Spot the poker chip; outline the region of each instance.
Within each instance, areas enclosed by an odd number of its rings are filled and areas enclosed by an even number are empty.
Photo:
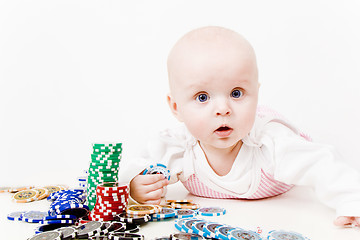
[[[181,218],[183,219],[178,219],[176,220],[174,225],[177,230],[182,231],[183,231],[182,227],[183,223],[188,219],[184,218]]]
[[[171,240],[171,237],[169,236],[165,236],[161,237],[155,237],[154,240]]]
[[[132,233],[118,232],[114,232],[109,235],[109,236],[110,239],[115,240],[143,240],[144,238],[144,236],[139,234]]]
[[[207,222],[203,227],[203,231],[205,236],[203,237],[210,238],[215,238],[216,236],[215,229],[218,227],[223,225],[223,224],[212,222]]]
[[[202,219],[192,218],[190,219],[185,220],[182,224],[182,231],[188,233],[193,233],[193,229],[192,228],[193,224],[195,224],[197,222],[203,221]]]
[[[197,214],[203,216],[217,216],[224,215],[226,213],[226,209],[219,207],[202,207],[197,210]]]
[[[205,239],[201,236],[197,234],[193,233],[174,233],[176,234],[171,234],[171,237],[169,237],[173,240],[190,240],[188,239],[195,240],[201,240]]]
[[[136,205],[129,205],[126,209],[126,213],[129,215],[135,216],[148,214],[152,214],[157,213],[161,211],[161,207],[160,206],[152,205],[138,204],[134,204]]]
[[[61,240],[62,238],[62,232],[58,231],[46,231],[48,232],[44,232],[37,234],[27,240]]]
[[[76,221],[75,220],[65,219],[59,219],[55,220],[43,220],[38,223],[45,224],[75,224]]]
[[[97,221],[92,221],[88,222],[79,226],[78,225],[77,232],[78,238],[86,238],[94,235],[98,233],[102,233],[100,232],[105,228],[104,223]]]
[[[88,171],[87,186],[87,202],[90,210],[93,210],[96,204],[97,198],[97,194],[96,190],[98,185],[103,184],[109,182],[118,182],[119,163],[121,159],[122,147],[122,143],[94,143],[92,145],[93,151],[91,155],[91,161],[89,165]]]
[[[127,230],[126,229],[126,223],[122,222],[114,221],[115,222],[111,222],[109,227],[107,228],[107,232],[123,231]]]
[[[164,164],[157,163],[156,165],[151,165],[143,171],[142,175],[151,174],[163,174],[166,179],[170,180],[170,172]]]
[[[270,240],[282,240],[286,239],[297,240],[308,240],[310,239],[306,237],[301,234],[294,232],[283,231],[281,230],[277,231],[273,230],[268,233],[268,235],[267,239]]]
[[[42,221],[44,217],[48,216],[48,214],[47,212],[37,211],[26,211],[28,212],[24,212],[21,216],[23,221],[31,223],[38,223]]]
[[[193,223],[191,229],[192,227],[192,232],[202,236],[205,237],[206,237],[206,235],[203,229],[204,229],[204,225],[208,222],[204,220],[200,220],[202,221],[198,221]]]
[[[79,218],[88,214],[89,210],[89,208],[87,205],[79,203],[73,202],[69,203],[61,204],[55,211],[56,215],[74,215],[78,218]],[[52,216],[54,216],[53,214]]]
[[[190,203],[194,201],[191,199],[185,199],[179,200],[171,199],[167,199],[166,202],[170,204],[173,202],[178,203]]]
[[[61,190],[62,190],[60,186],[50,185],[48,186],[44,186],[43,188],[47,189],[49,192],[49,194],[60,191]]]
[[[39,194],[38,195],[36,200],[40,200],[44,199],[48,197],[50,193],[49,193],[48,189],[39,187],[32,189],[38,191]]]
[[[114,217],[115,219],[115,220],[127,223],[133,223],[139,225],[147,222],[150,221],[151,217],[149,214],[134,216],[130,216],[125,213],[127,212],[122,212]]]
[[[42,219],[45,220],[51,220],[64,219],[75,220],[78,218],[74,215],[56,215],[54,216],[47,216]]]
[[[115,216],[121,213],[126,209],[129,199],[129,188],[128,183],[110,182],[106,182],[108,183],[103,183],[98,185],[96,189],[96,202],[92,211],[90,212],[89,217],[90,220],[105,221],[111,221],[115,220]]]
[[[120,230],[116,231],[116,232],[120,231],[118,232],[133,233],[139,232],[140,228],[140,226],[134,223],[126,223],[125,230]]]
[[[39,192],[35,190],[31,189],[27,189],[29,190],[22,190],[15,193],[12,197],[12,201],[18,203],[24,203],[31,202],[37,200],[38,195],[39,197]]]
[[[61,232],[63,236],[62,235],[62,239],[73,239],[75,238],[77,234],[77,230],[73,227],[60,227],[62,228],[57,228],[59,229],[57,230]]]
[[[21,221],[22,219],[22,215],[27,211],[16,211],[18,212],[13,212],[7,215],[7,219],[13,221]]]
[[[40,232],[45,232],[49,231],[58,230],[61,228],[68,228],[68,226],[64,224],[48,224],[46,225],[42,225],[36,228],[35,230],[35,234],[42,233]],[[62,237],[65,238],[65,236]]]
[[[159,213],[155,213],[151,215],[152,219],[161,219],[172,218],[176,216],[176,212],[178,212],[174,209],[170,208],[162,208],[160,212]]]
[[[18,187],[11,187],[7,190],[9,191],[7,192],[14,193],[24,190],[28,190],[34,188],[34,186],[22,186]]]
[[[200,205],[195,203],[185,202],[187,203],[182,203],[172,202],[171,205],[171,207],[178,209],[194,209],[192,210],[199,209],[200,207]]]
[[[215,228],[215,238],[224,240],[228,240],[228,232],[236,228],[234,228],[234,227],[226,225],[222,225]]]
[[[227,235],[228,239],[231,240],[240,240],[249,239],[256,240],[260,240],[262,239],[260,235],[257,233],[249,230],[239,229],[241,228],[236,228],[231,230],[230,230]]]
[[[177,209],[175,210],[176,212],[176,216],[174,217],[179,218],[186,218],[195,217],[197,214],[197,212],[193,210],[189,209]]]

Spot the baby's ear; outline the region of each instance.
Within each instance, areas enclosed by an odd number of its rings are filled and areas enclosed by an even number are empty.
[[[178,111],[177,104],[175,101],[175,99],[171,96],[170,92],[167,96],[167,101],[170,108],[170,109],[175,117],[181,122],[182,122],[182,118],[180,116]]]

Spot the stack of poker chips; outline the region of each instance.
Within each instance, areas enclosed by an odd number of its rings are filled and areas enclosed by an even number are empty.
[[[95,221],[113,221],[115,218],[115,216],[123,212],[127,207],[129,200],[129,187],[127,183],[110,182],[108,183],[104,183],[97,186],[96,191],[97,196],[96,203],[93,210],[89,213],[89,219]]]
[[[119,164],[121,159],[122,147],[122,143],[96,143],[92,145],[93,149],[93,153],[91,155],[91,160],[88,173],[87,190],[87,202],[90,210],[94,209],[96,202],[96,187],[100,184],[107,182],[117,182],[118,180]]]

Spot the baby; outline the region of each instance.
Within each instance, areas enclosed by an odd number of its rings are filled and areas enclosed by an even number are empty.
[[[336,210],[337,218],[334,223],[339,226],[360,224],[360,174],[340,161],[339,158],[331,147],[313,142],[283,117],[271,109],[258,106],[258,95],[259,91],[258,72],[255,54],[249,42],[236,32],[224,28],[211,26],[193,30],[185,35],[175,45],[168,56],[168,71],[170,90],[167,100],[173,114],[184,125],[179,128],[163,131],[158,138],[151,142],[148,150],[137,164],[140,170],[152,163],[160,162],[168,166],[172,174],[170,184],[180,180],[191,193],[198,196],[216,198],[251,199],[259,199],[278,195],[287,191],[294,185],[305,185],[313,187],[317,195],[322,202]],[[159,203],[169,181],[161,175],[139,175],[134,176],[130,183],[130,193],[133,199],[140,203],[153,204]]]

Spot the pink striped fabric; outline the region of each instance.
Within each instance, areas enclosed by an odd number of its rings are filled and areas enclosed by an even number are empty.
[[[260,199],[275,196],[286,192],[292,188],[292,185],[288,185],[279,181],[275,180],[272,175],[268,174],[261,170],[261,180],[256,192],[250,196],[245,199]],[[193,174],[189,177],[187,181],[183,182],[183,184],[188,191],[193,194],[197,196],[210,198],[231,199],[242,199],[235,196],[230,195],[218,192],[213,190],[208,187],[203,183]]]

